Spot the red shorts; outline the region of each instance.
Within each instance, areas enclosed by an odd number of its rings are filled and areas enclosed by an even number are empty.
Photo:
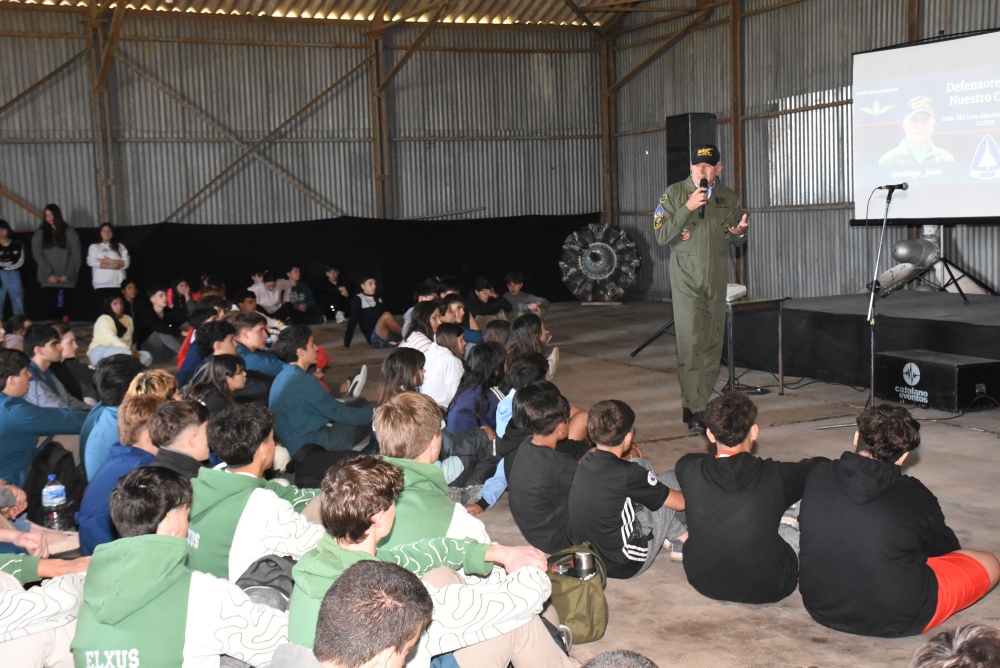
[[[937,605],[934,616],[924,629],[925,632],[939,625],[957,612],[970,606],[987,594],[990,589],[989,573],[981,563],[969,555],[957,552],[953,552],[938,557],[928,558],[927,564],[935,573],[938,585]]]

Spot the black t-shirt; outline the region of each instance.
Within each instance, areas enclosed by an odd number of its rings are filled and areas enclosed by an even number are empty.
[[[669,494],[670,489],[658,481],[655,475],[639,464],[623,460],[612,453],[595,449],[581,458],[569,495],[569,522],[570,538],[573,544],[589,541],[605,561],[609,577],[625,579],[636,575],[646,560],[649,550],[657,547],[650,546],[651,534],[644,534],[636,517],[636,505],[641,505],[654,511],[662,507]]]
[[[527,541],[535,547],[547,553],[553,553],[571,546],[568,529],[568,495],[578,463],[569,455],[531,443],[530,435],[519,447],[508,476],[509,488],[509,500],[512,516]]]
[[[817,458],[794,462],[780,462],[741,453],[719,459],[707,454],[688,454],[678,461],[675,471],[685,497],[689,536],[684,548],[684,567],[689,583],[702,595],[718,600],[759,604],[780,601],[796,589],[799,562],[792,547],[780,537],[778,530],[782,515],[789,506],[801,499],[806,478],[812,469],[827,459]]]

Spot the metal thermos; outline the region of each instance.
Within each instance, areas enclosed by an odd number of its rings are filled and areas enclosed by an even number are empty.
[[[594,558],[592,554],[585,552],[577,552],[573,554],[572,573],[576,578],[585,579],[595,573],[595,567]]]

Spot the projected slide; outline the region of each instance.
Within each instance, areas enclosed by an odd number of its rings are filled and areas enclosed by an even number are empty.
[[[894,193],[890,215],[895,219],[1000,217],[1000,50],[1000,31],[958,39],[854,55],[853,124],[855,187],[855,218],[863,218],[869,193],[876,186],[906,182],[910,189]],[[869,218],[882,218],[884,196],[876,195]]]

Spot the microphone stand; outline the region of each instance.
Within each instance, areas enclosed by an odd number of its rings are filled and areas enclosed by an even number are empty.
[[[868,400],[866,407],[875,405],[874,389],[875,383],[875,297],[882,290],[878,280],[880,259],[882,253],[890,206],[895,187],[889,186],[886,200],[884,217],[881,229],[873,271],[872,281],[868,286],[870,294],[869,306],[867,316],[870,328],[870,388]]]

